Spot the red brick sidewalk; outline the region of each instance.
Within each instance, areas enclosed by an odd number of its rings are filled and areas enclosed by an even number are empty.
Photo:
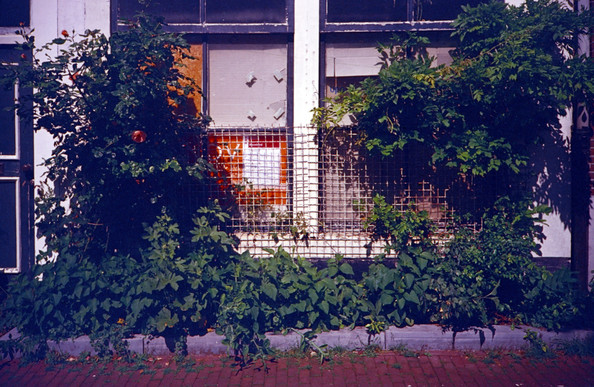
[[[594,386],[594,357],[584,358],[569,356],[541,360],[527,357],[518,352],[496,351],[471,352],[453,351],[431,351],[415,356],[411,353],[392,352],[364,353],[346,352],[335,356],[321,365],[318,358],[283,357],[267,362],[268,372],[255,366],[240,370],[227,356],[190,356],[178,364],[170,357],[154,357],[142,362],[126,363],[121,361],[105,362],[91,362],[69,361],[53,365],[43,362],[24,365],[17,360],[0,363],[0,386],[79,386],[111,385],[120,386],[314,386],[533,386]]]

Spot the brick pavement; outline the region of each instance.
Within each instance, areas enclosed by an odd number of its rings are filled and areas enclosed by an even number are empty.
[[[491,350],[474,352],[452,351],[431,351],[420,353],[387,351],[375,352],[346,352],[335,355],[321,365],[318,358],[285,355],[267,363],[267,372],[258,364],[240,370],[230,357],[218,355],[190,356],[178,363],[171,357],[151,357],[143,361],[129,363],[115,360],[107,362],[72,359],[55,364],[43,362],[25,364],[18,360],[0,362],[0,386],[123,386],[341,386],[567,386],[594,386],[594,357],[560,356],[553,359],[538,359],[527,356],[520,352],[498,351]]]

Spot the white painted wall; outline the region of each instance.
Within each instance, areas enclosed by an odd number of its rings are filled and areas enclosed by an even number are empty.
[[[34,30],[36,44],[37,48],[59,36],[62,30],[83,34],[86,29],[99,29],[108,35],[110,31],[110,0],[31,0],[31,26]],[[53,141],[50,135],[44,131],[37,131],[34,136],[34,142],[35,182],[40,183],[46,170],[39,165],[50,156],[53,148]],[[36,251],[42,250],[44,244],[43,239],[37,239],[35,243]],[[56,51],[48,54],[55,55]]]

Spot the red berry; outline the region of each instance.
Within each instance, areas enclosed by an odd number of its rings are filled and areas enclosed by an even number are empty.
[[[61,33],[64,37],[68,37],[69,35],[68,31],[66,30],[62,30]]]
[[[146,141],[147,136],[145,132],[141,130],[137,130],[132,133],[132,140],[137,143],[142,143],[145,141]]]

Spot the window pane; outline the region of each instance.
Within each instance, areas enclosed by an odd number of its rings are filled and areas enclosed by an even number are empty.
[[[462,11],[461,6],[464,5],[476,6],[482,3],[489,2],[484,0],[417,0],[418,2],[415,9],[415,20],[452,20],[456,19],[457,15]]]
[[[14,106],[15,93],[14,88],[5,89],[4,87],[0,87],[0,155],[15,155],[16,153],[15,133],[16,129],[15,122],[15,111],[7,110],[5,108]],[[0,77],[4,74],[0,71]]]
[[[229,42],[214,43],[209,46],[209,115],[213,118],[215,126],[268,127],[286,126],[287,90],[287,43],[274,43],[269,41],[261,43],[253,42],[253,36],[250,43],[240,42],[235,43]]]
[[[370,39],[366,41],[334,42],[328,42],[326,46],[325,97],[332,97],[336,96],[338,92],[345,90],[349,85],[356,85],[366,78],[369,77],[377,76],[381,67],[379,54],[376,48],[377,44],[377,40]],[[353,123],[349,117],[345,117],[341,122],[342,125],[350,125]]]
[[[327,22],[362,22],[385,21],[405,21],[407,18],[407,0],[367,0],[363,1],[341,0],[327,0]]]
[[[0,27],[15,26],[19,26],[21,22],[25,27],[29,25],[29,0],[0,0]]]
[[[139,3],[139,0],[119,0],[119,8],[118,17],[122,19],[129,19],[133,18],[135,14],[142,10],[150,14],[164,17],[166,22],[181,23],[200,22],[199,11],[199,0],[157,0],[151,1],[148,7]]]
[[[0,180],[0,208],[4,208],[0,213],[0,268],[14,268],[17,264],[17,214],[16,210],[17,206],[17,200],[16,193],[17,181]]]
[[[219,0],[206,1],[206,2],[206,21],[214,23],[250,23],[259,22],[282,23],[286,22],[286,0],[227,0],[223,1]]]

